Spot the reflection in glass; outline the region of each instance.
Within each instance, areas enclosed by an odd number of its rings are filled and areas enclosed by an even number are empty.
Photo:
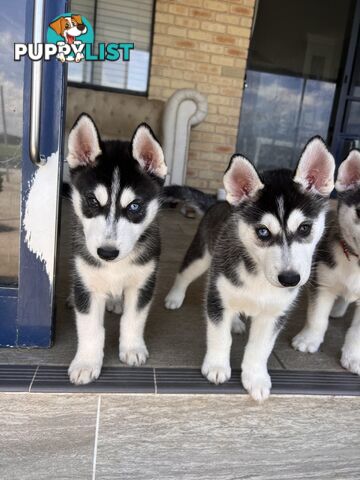
[[[18,274],[19,241],[20,203],[21,175],[23,112],[23,62],[14,62],[13,57],[14,42],[24,42],[26,0],[13,0],[9,2],[3,2],[0,19],[0,29],[1,33],[0,46],[0,285],[16,283]]]

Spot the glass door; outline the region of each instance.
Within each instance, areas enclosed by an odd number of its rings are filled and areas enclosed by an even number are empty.
[[[332,143],[331,141],[332,149],[338,162],[341,162],[346,156],[349,150],[353,148],[360,148],[360,0],[357,0],[354,14],[350,40],[343,72],[341,87],[339,90],[338,101],[335,106],[333,115],[334,121],[333,127],[331,133]]]
[[[27,58],[20,61],[14,61],[14,43],[43,43],[43,35],[52,19],[66,11],[66,0],[12,0],[3,3],[0,16],[0,26],[2,37],[0,53],[0,346],[27,346],[46,347],[51,346],[58,208],[59,182],[61,171],[64,106],[64,67],[55,59],[48,61],[31,61]]]
[[[354,7],[354,0],[316,0],[259,0],[250,45],[240,121],[237,147],[238,151],[247,155],[261,168],[277,168],[281,167],[294,168],[304,145],[310,137],[317,134],[327,139],[337,86],[340,78],[343,54],[348,44]]]

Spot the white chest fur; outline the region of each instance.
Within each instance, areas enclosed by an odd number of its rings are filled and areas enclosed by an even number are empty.
[[[121,295],[124,289],[129,288],[141,288],[153,271],[155,267],[155,263],[151,261],[144,265],[135,265],[130,257],[115,263],[111,263],[98,267],[91,266],[80,257],[76,257],[75,262],[77,270],[84,284],[89,291],[103,295],[107,295],[111,294],[115,297]]]
[[[224,276],[219,277],[217,283],[221,298],[225,306],[235,312],[240,312],[250,316],[261,316],[278,317],[284,314],[295,300],[299,292],[299,288],[290,289],[272,286],[263,274],[251,275],[247,274],[246,279],[241,287],[235,286]]]

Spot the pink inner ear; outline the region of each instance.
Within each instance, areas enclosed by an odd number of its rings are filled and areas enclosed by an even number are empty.
[[[255,194],[257,190],[263,186],[254,168],[246,159],[238,157],[234,159],[230,168],[224,177],[224,185],[229,196],[228,200],[232,203],[236,204]]]
[[[150,171],[156,170],[157,166],[156,156],[156,152],[154,150],[154,146],[151,141],[147,138],[146,137],[143,141],[142,145],[140,146],[141,158],[144,163],[144,168],[148,171],[152,172]]]
[[[351,152],[346,162],[341,169],[341,173],[338,179],[341,184],[347,188],[355,186],[360,183],[360,154],[356,152],[355,153]]]

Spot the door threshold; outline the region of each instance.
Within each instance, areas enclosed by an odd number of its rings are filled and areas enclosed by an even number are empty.
[[[241,371],[237,369],[233,370],[229,381],[221,385],[215,385],[208,382],[201,374],[200,369],[192,368],[158,368],[144,367],[140,368],[120,367],[103,367],[101,375],[97,381],[86,385],[75,386],[68,381],[67,366],[29,365],[2,365],[0,367],[0,392],[58,393],[142,393],[165,394],[245,394],[240,378]],[[281,370],[270,370],[273,394],[312,395],[360,396],[360,377],[348,372]]]

